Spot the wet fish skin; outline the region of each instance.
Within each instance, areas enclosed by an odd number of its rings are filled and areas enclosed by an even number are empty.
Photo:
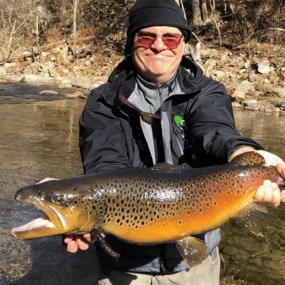
[[[43,227],[33,227],[33,222],[27,227],[23,226],[12,230],[12,234],[19,239],[28,239],[57,234],[80,234],[91,232],[96,227],[125,241],[140,244],[155,244],[169,242],[179,242],[184,247],[182,240],[196,248],[200,246],[199,242],[188,236],[195,234],[208,231],[219,227],[230,218],[244,215],[244,211],[252,210],[252,200],[258,187],[266,180],[274,182],[284,182],[275,167],[263,167],[264,158],[258,154],[252,152],[238,157],[230,163],[224,165],[199,169],[188,169],[183,166],[159,165],[151,169],[145,168],[133,168],[114,171],[106,174],[85,176],[57,181],[51,181],[24,187],[16,192],[16,201],[33,203],[47,214],[54,226],[49,228]],[[205,249],[202,245],[201,256],[197,262],[201,262],[205,253]]]
[[[34,221],[29,223],[27,228],[24,226],[12,230],[12,235],[21,240],[37,238],[53,235],[64,234],[83,234],[91,231],[95,225],[101,225],[100,221],[104,215],[105,204],[102,198],[101,192],[95,190],[90,188],[91,179],[86,180],[87,176],[73,178],[62,180],[53,180],[33,185],[26,186],[17,191],[15,195],[15,200],[21,202],[33,203],[39,208],[44,211],[55,227],[46,228],[45,224],[41,227],[37,226],[34,227]],[[36,221],[40,224],[39,218]]]

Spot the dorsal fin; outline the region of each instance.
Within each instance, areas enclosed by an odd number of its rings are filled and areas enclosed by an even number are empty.
[[[256,152],[252,151],[248,152],[246,152],[235,157],[231,162],[234,163],[242,165],[255,165],[257,164],[262,165],[266,163],[266,162],[263,156]]]
[[[180,165],[174,165],[167,163],[160,163],[156,165],[152,167],[151,166],[151,171],[152,170],[159,173],[181,173],[183,170],[190,169],[192,168],[186,163],[184,163]]]

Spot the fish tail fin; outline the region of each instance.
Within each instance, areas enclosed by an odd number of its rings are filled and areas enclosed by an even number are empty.
[[[192,267],[201,263],[205,258],[206,250],[207,250],[207,246],[204,241],[201,240],[191,236],[188,236],[184,238],[177,241],[176,242],[176,246],[179,252],[186,262]]]
[[[237,225],[244,226],[251,232],[255,234],[255,235],[264,236],[264,230],[265,226],[272,226],[276,222],[277,218],[277,208],[274,203],[266,201],[251,200],[253,201],[247,205],[247,206],[237,213],[237,215],[231,219],[233,223]]]
[[[248,152],[246,152],[239,155],[232,159],[231,163],[234,163],[242,165],[257,165],[255,164],[263,165],[266,163],[265,158],[260,154],[256,152],[252,151]]]

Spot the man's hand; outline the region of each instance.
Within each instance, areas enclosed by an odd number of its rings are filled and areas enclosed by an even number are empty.
[[[255,199],[260,200],[268,201],[272,201],[274,204],[278,206],[281,202],[285,202],[285,190],[281,191],[276,183],[272,183],[271,181],[267,180],[265,180],[262,186],[259,187],[255,195]],[[250,151],[254,151],[260,154],[264,157],[266,162],[265,166],[269,166],[272,165],[277,167],[277,171],[280,173],[283,178],[285,178],[285,164],[283,160],[279,157],[269,152],[262,150],[256,150],[250,147],[244,147],[239,149],[232,155],[230,160],[234,158],[236,156],[245,152]]]
[[[80,235],[74,235],[66,236],[64,239],[64,241],[67,245],[67,251],[71,253],[74,253],[78,251],[78,249],[85,250],[87,250],[94,239],[92,234],[90,233],[86,233],[88,234]]]
[[[258,200],[271,201],[275,204],[279,206],[280,202],[285,202],[285,190],[281,191],[276,183],[272,183],[271,181],[267,180],[265,180],[262,186],[259,187],[256,193],[255,198]],[[277,156],[269,152],[268,152],[261,150],[257,150],[256,152],[260,154],[265,158],[266,162],[265,166],[269,166],[272,165],[277,167],[277,171],[280,173],[283,178],[285,178],[285,164],[283,160]]]

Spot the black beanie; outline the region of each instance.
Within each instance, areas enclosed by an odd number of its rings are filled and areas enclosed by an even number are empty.
[[[179,28],[183,32],[185,43],[191,38],[191,31],[187,24],[182,10],[176,2],[175,0],[137,0],[131,9],[129,15],[129,26],[127,32],[127,42],[125,48],[125,54],[130,54],[131,52],[133,38],[138,31],[143,28],[154,26],[170,26]]]

